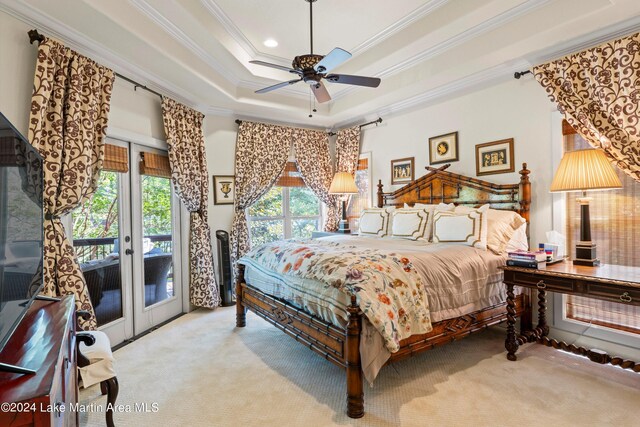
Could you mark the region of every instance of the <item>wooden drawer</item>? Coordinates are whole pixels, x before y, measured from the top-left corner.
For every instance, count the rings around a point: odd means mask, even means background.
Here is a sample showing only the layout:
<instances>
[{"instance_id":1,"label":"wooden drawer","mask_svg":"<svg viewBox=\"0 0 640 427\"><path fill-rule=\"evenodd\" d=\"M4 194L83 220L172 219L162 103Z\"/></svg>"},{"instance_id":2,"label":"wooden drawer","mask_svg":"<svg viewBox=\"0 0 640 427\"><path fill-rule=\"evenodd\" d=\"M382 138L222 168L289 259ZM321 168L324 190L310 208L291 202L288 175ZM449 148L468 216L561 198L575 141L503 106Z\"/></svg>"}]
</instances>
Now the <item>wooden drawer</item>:
<instances>
[{"instance_id":1,"label":"wooden drawer","mask_svg":"<svg viewBox=\"0 0 640 427\"><path fill-rule=\"evenodd\" d=\"M588 291L588 295L597 298L630 305L640 305L640 289L633 289L618 287L618 286L601 283L587 283Z\"/></svg>"},{"instance_id":2,"label":"wooden drawer","mask_svg":"<svg viewBox=\"0 0 640 427\"><path fill-rule=\"evenodd\" d=\"M574 289L574 282L571 280L558 277L531 274L520 272L515 272L505 271L505 280L519 286L523 286L531 288L542 289L552 291L567 292L571 293Z\"/></svg>"}]
</instances>

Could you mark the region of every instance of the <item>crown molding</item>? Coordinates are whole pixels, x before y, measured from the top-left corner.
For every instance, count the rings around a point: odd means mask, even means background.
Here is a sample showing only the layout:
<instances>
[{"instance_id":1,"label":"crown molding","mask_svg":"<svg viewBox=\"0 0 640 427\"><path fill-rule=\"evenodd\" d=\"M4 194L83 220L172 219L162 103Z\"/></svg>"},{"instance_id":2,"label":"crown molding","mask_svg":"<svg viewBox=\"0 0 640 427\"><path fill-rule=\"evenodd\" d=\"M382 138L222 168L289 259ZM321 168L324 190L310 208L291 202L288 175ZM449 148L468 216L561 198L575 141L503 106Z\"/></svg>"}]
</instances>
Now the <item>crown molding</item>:
<instances>
[{"instance_id":1,"label":"crown molding","mask_svg":"<svg viewBox=\"0 0 640 427\"><path fill-rule=\"evenodd\" d=\"M430 0L393 24L356 46L349 51L355 56L373 47L404 29L415 22L420 20L426 16L432 13L439 8L449 2L449 0Z\"/></svg>"},{"instance_id":2,"label":"crown molding","mask_svg":"<svg viewBox=\"0 0 640 427\"><path fill-rule=\"evenodd\" d=\"M230 35L251 58L270 61L280 65L289 66L291 59L269 54L259 51L214 0L200 0L203 5L223 26ZM419 7L391 25L349 50L353 56L358 55L373 47L388 38L399 32L408 26L428 15L447 3L450 0L428 0L425 4Z\"/></svg>"},{"instance_id":3,"label":"crown molding","mask_svg":"<svg viewBox=\"0 0 640 427\"><path fill-rule=\"evenodd\" d=\"M222 9L214 0L201 0L202 4L209 12L223 27L238 45L254 60L261 60L274 63L280 65L289 67L291 64L291 59L282 58L282 57L265 53L258 51L255 47L239 28L234 23Z\"/></svg>"},{"instance_id":4,"label":"crown molding","mask_svg":"<svg viewBox=\"0 0 640 427\"><path fill-rule=\"evenodd\" d=\"M130 3L173 38L185 47L217 72L224 78L236 86L239 80L232 71L226 68L223 64L210 54L168 19L162 15L159 11L144 0L129 0Z\"/></svg>"},{"instance_id":5,"label":"crown molding","mask_svg":"<svg viewBox=\"0 0 640 427\"><path fill-rule=\"evenodd\" d=\"M0 4L0 10L29 25L38 29L47 36L57 39L72 49L92 59L155 90L190 107L201 111L203 107L190 99L180 94L186 92L182 88L121 58L119 55L81 33L73 29L30 5L26 5L19 0L3 0ZM25 34L25 44L28 40Z\"/></svg>"},{"instance_id":6,"label":"crown molding","mask_svg":"<svg viewBox=\"0 0 640 427\"><path fill-rule=\"evenodd\" d=\"M376 115L382 117L387 117L399 114L411 109L432 105L440 101L444 98L450 98L454 97L513 79L513 72L530 67L530 64L526 61L520 60L520 61L501 64L464 77L457 80L428 90L422 93L406 99L392 103L386 106L373 109L357 117L337 123L334 128L342 128L365 119L367 117Z\"/></svg>"},{"instance_id":7,"label":"crown molding","mask_svg":"<svg viewBox=\"0 0 640 427\"><path fill-rule=\"evenodd\" d=\"M431 59L472 39L490 31L507 23L514 19L527 14L543 6L552 0L527 0L526 2L512 8L500 14L490 18L477 25L457 34L442 42L437 44L406 60L398 63L375 74L375 77L383 78L387 78L407 70L423 62ZM340 99L358 89L357 87L350 87L338 92L334 95L334 100Z\"/></svg>"}]
</instances>

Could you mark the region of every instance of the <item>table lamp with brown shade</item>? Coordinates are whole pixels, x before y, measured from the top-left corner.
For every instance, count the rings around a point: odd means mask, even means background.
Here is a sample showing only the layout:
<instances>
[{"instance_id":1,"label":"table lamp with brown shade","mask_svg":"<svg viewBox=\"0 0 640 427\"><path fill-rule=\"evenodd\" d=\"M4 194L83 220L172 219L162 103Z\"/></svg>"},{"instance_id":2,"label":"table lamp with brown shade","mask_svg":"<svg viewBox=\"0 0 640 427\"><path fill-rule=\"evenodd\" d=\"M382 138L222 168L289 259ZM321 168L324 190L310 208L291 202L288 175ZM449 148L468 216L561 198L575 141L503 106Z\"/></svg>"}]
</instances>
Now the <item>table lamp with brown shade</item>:
<instances>
[{"instance_id":1,"label":"table lamp with brown shade","mask_svg":"<svg viewBox=\"0 0 640 427\"><path fill-rule=\"evenodd\" d=\"M565 153L552 181L550 192L582 192L583 196L576 200L580 203L581 213L580 240L576 244L576 255L572 263L578 265L595 266L600 264L596 254L596 245L591 239L589 204L591 198L586 196L586 191L601 190L621 188L622 184L615 171L602 150L596 149L583 149Z\"/></svg>"},{"instance_id":2,"label":"table lamp with brown shade","mask_svg":"<svg viewBox=\"0 0 640 427\"><path fill-rule=\"evenodd\" d=\"M353 175L347 172L337 172L334 176L329 189L329 194L340 195L342 203L342 215L337 232L346 234L350 234L349 224L347 220L346 205L349 195L359 193L358 187L356 185Z\"/></svg>"}]
</instances>

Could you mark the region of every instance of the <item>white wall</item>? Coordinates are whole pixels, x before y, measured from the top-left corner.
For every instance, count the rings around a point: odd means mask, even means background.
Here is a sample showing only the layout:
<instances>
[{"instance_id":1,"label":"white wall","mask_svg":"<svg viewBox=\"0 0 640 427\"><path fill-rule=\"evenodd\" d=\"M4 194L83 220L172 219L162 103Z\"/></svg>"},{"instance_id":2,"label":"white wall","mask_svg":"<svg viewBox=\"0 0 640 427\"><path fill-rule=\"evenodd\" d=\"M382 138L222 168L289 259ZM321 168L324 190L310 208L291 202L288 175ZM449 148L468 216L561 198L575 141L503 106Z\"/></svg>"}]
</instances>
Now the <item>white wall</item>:
<instances>
[{"instance_id":1,"label":"white wall","mask_svg":"<svg viewBox=\"0 0 640 427\"><path fill-rule=\"evenodd\" d=\"M479 178L498 183L518 183L520 177L518 173L523 162L527 162L532 184L531 228L531 244L544 241L544 232L551 229L551 196L548 190L552 174L551 157L551 114L555 109L538 84L532 79L514 80L431 106L400 115L385 118L382 124L365 128L362 139L362 152L372 151L372 175L375 185L381 178L385 193L400 187L390 185L391 179L390 160L415 156L416 178L425 174L429 157L428 138L458 130L459 152L459 161L452 163L448 171L475 177L475 144L514 137L515 173L484 176Z\"/></svg>"}]
</instances>

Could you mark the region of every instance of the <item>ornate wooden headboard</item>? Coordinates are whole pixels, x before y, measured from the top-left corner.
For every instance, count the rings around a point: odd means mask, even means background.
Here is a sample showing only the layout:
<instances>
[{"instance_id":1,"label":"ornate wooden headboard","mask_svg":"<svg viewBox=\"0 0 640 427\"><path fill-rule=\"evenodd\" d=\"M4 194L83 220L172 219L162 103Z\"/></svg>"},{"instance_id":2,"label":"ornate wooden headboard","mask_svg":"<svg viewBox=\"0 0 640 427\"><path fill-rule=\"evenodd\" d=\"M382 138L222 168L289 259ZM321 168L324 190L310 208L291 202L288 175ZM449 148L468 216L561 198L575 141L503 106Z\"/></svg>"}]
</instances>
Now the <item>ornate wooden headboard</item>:
<instances>
[{"instance_id":1,"label":"ornate wooden headboard","mask_svg":"<svg viewBox=\"0 0 640 427\"><path fill-rule=\"evenodd\" d=\"M439 168L425 167L429 172L411 183L391 193L384 193L381 179L378 184L377 201L378 207L391 206L401 207L406 203L410 205L417 203L434 204L441 203L452 203L459 205L478 206L489 203L491 208L516 211L529 222L530 218L531 184L528 176L530 172L527 168L527 164L523 162L523 167L520 173L520 182L516 184L495 184L490 182L445 171L451 164L447 164Z\"/></svg>"}]
</instances>

